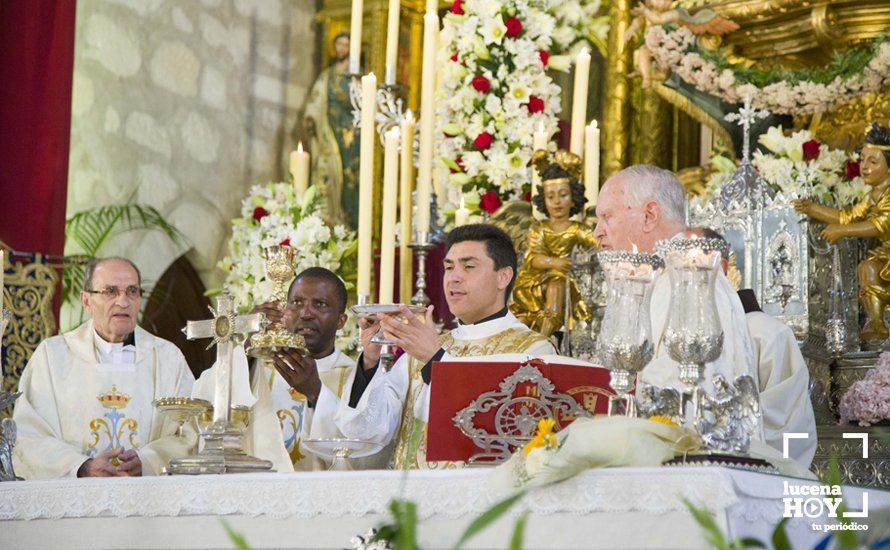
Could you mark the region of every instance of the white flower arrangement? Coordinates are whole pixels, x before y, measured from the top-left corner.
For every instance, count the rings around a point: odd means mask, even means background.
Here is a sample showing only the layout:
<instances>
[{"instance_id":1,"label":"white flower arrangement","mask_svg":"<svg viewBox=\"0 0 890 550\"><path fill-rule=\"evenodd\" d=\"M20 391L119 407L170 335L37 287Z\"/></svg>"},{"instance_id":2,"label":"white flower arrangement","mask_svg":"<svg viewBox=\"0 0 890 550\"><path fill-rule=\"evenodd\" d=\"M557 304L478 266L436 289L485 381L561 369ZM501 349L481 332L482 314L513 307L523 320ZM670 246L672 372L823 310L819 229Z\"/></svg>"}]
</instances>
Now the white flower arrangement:
<instances>
[{"instance_id":1,"label":"white flower arrangement","mask_svg":"<svg viewBox=\"0 0 890 550\"><path fill-rule=\"evenodd\" d=\"M752 164L768 184L787 199L810 198L833 207L840 208L857 202L867 195L871 188L859 177L858 156L854 154L849 156L844 151L831 148L815 140L808 130L797 131L786 136L781 126L769 128L767 132L759 137L759 142L768 152L756 151L752 156ZM716 194L729 179L734 168L731 162L712 163L719 169L707 182L704 200Z\"/></svg>"},{"instance_id":2,"label":"white flower arrangement","mask_svg":"<svg viewBox=\"0 0 890 550\"><path fill-rule=\"evenodd\" d=\"M275 245L289 245L295 249L296 274L310 267L324 267L336 273L346 281L355 279L355 255L357 244L355 232L341 225L329 228L318 213L314 186L309 188L301 201L297 202L292 183L269 183L252 187L247 197L242 201L240 217L233 220L233 231L227 254L218 265L226 274L224 289L232 295L241 311L249 311L254 305L269 301L274 293L274 282L266 277L264 249ZM338 336L337 347L348 353L358 348L358 332L353 321L346 324Z\"/></svg>"},{"instance_id":3,"label":"white flower arrangement","mask_svg":"<svg viewBox=\"0 0 890 550\"><path fill-rule=\"evenodd\" d=\"M563 70L568 68L568 56L550 55L571 47L581 40L604 40L609 28L607 20L595 17L600 8L600 0L455 0L449 14L445 16L438 61L442 70L437 102L437 135L442 137L437 144L437 154L443 165L452 171L447 177L448 189L441 201L442 211L454 210L463 191L479 194L496 193L499 200L521 198L528 188L534 134L540 127L551 137L557 130L557 116L560 112L560 89L545 71L548 67ZM482 206L494 203L490 199Z\"/></svg>"},{"instance_id":4,"label":"white flower arrangement","mask_svg":"<svg viewBox=\"0 0 890 550\"><path fill-rule=\"evenodd\" d=\"M812 80L814 72L803 72L799 75L778 72L760 74L758 79L749 77L726 61L719 52L708 52L698 47L696 35L685 26L656 25L647 29L645 42L657 64L662 68L670 71L700 91L711 94L733 104L741 103L746 95L752 96L754 107L781 114L801 115L823 112L838 104L851 100L866 93L879 90L890 83L890 38L882 36L873 44L870 59L860 67L861 60L853 55L838 59L826 73L835 76L826 82Z\"/></svg>"}]
</instances>

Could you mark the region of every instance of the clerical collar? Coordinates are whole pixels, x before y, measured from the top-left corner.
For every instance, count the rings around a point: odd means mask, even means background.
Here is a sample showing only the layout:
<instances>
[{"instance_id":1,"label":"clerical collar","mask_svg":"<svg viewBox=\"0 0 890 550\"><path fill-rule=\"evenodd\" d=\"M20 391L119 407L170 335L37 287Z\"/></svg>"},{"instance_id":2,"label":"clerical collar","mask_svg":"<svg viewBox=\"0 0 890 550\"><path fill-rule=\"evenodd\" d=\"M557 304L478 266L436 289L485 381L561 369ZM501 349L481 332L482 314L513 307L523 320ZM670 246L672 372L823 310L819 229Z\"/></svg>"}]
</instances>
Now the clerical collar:
<instances>
[{"instance_id":1,"label":"clerical collar","mask_svg":"<svg viewBox=\"0 0 890 550\"><path fill-rule=\"evenodd\" d=\"M95 335L97 344L101 346L105 351L109 351L113 348L117 346L123 347L130 346L135 347L135 331L130 333L124 340L122 343L112 343L105 340L94 328L94 335Z\"/></svg>"},{"instance_id":2,"label":"clerical collar","mask_svg":"<svg viewBox=\"0 0 890 550\"><path fill-rule=\"evenodd\" d=\"M503 309L474 323L465 323L458 319L459 324L463 326L468 326L477 325L494 320L505 317L509 311L507 305Z\"/></svg>"}]
</instances>

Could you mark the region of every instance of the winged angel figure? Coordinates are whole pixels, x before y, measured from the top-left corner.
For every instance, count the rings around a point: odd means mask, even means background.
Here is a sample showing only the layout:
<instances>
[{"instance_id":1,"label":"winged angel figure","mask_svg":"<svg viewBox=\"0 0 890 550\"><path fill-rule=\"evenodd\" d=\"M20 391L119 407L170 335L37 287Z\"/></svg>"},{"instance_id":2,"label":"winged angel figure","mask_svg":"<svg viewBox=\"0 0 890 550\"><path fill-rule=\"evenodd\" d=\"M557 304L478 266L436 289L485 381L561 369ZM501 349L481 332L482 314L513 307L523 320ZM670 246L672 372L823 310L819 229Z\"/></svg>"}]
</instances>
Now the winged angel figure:
<instances>
[{"instance_id":1,"label":"winged angel figure","mask_svg":"<svg viewBox=\"0 0 890 550\"><path fill-rule=\"evenodd\" d=\"M540 211L546 215L546 220L532 221L530 209L508 206L501 212L496 212L491 221L506 230L514 239L518 250L524 250L522 266L518 270L510 308L517 318L531 328L548 337L566 324L571 328L574 322L590 319L591 313L572 275L572 253L575 247L598 248L599 242L593 234L593 228L586 223L572 220L573 216L583 213L585 204L584 187L580 180L582 164L579 156L560 150L551 157L546 151L540 150L533 155L532 163L542 180L533 201ZM517 235L510 222L526 227L523 235Z\"/></svg>"},{"instance_id":2,"label":"winged angel figure","mask_svg":"<svg viewBox=\"0 0 890 550\"><path fill-rule=\"evenodd\" d=\"M683 8L670 9L674 0L643 0L645 1L630 11L634 17L624 35L625 44L633 40L639 30L650 25L661 25L672 23L685 26L697 35L707 35L720 36L739 29L739 25L709 9L703 9L698 11L693 15ZM642 88L648 88L654 79L663 80L668 76L664 72L657 72L653 66L651 50L644 44L635 51L635 64L638 70L630 76L640 76L642 80Z\"/></svg>"}]
</instances>

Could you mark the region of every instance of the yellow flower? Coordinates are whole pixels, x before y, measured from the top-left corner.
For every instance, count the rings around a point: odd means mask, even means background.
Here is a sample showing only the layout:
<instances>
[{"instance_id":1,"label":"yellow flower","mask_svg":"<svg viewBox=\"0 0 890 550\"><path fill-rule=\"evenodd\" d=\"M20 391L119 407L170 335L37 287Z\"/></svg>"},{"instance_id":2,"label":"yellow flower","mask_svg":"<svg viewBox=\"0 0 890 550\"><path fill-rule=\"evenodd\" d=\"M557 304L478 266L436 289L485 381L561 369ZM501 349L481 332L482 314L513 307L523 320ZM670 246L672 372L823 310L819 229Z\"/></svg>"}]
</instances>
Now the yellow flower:
<instances>
[{"instance_id":1,"label":"yellow flower","mask_svg":"<svg viewBox=\"0 0 890 550\"><path fill-rule=\"evenodd\" d=\"M544 418L539 420L536 434L532 440L524 446L523 450L524 454L528 455L532 449L540 447L554 447L556 444L556 437L552 432L555 422L553 419L548 418Z\"/></svg>"},{"instance_id":2,"label":"yellow flower","mask_svg":"<svg viewBox=\"0 0 890 550\"><path fill-rule=\"evenodd\" d=\"M672 426L678 426L678 424L668 417L664 416L653 416L649 417L650 421L658 422Z\"/></svg>"}]
</instances>

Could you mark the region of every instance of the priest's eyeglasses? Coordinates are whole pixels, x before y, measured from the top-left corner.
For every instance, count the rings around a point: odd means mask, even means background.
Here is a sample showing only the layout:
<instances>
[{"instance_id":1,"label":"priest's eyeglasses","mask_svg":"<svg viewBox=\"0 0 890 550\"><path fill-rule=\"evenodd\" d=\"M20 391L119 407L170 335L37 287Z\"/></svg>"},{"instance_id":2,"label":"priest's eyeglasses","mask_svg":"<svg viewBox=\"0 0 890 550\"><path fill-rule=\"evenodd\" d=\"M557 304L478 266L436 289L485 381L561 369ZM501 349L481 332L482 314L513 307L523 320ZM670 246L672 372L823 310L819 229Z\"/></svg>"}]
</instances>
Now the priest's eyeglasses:
<instances>
[{"instance_id":1,"label":"priest's eyeglasses","mask_svg":"<svg viewBox=\"0 0 890 550\"><path fill-rule=\"evenodd\" d=\"M110 286L103 289L95 290L84 290L84 292L91 294L98 294L109 300L118 298L122 291L128 299L134 300L142 296L144 292L143 289L136 286L129 286L124 289L112 286Z\"/></svg>"}]
</instances>

